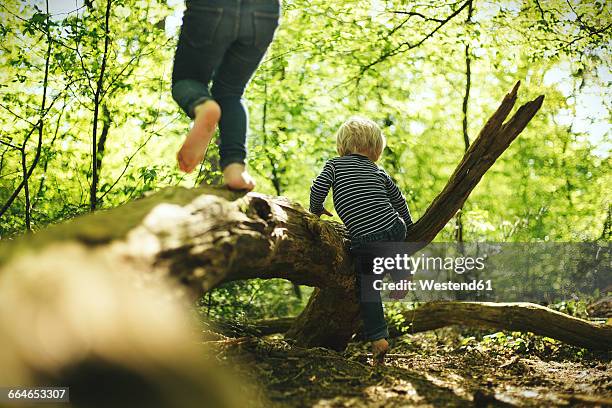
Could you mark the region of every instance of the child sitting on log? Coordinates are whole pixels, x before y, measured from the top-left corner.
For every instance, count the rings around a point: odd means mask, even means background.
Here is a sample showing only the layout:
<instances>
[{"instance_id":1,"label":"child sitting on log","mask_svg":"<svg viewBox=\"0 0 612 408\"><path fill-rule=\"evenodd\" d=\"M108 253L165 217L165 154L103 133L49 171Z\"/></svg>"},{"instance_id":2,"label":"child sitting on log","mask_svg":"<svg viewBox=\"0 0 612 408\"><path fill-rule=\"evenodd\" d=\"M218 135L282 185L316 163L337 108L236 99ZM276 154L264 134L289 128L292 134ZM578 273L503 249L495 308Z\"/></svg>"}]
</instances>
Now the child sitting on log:
<instances>
[{"instance_id":1,"label":"child sitting on log","mask_svg":"<svg viewBox=\"0 0 612 408\"><path fill-rule=\"evenodd\" d=\"M337 151L339 156L327 161L322 171L313 182L310 193L310 211L317 215L333 215L324 208L324 201L331 187L334 207L349 232L351 243L351 253L363 248L369 243L380 241L404 241L407 229L412 225L412 219L404 197L389 175L376 164L382 153L386 142L381 130L377 124L371 120L360 117L352 117L342 124L337 134ZM362 273L358 273L358 286L360 286L360 308L366 339L372 342L373 364L383 364L385 355L389 347L387 340L389 334L383 311L380 293L367 285L362 285L363 281Z\"/></svg>"},{"instance_id":2,"label":"child sitting on log","mask_svg":"<svg viewBox=\"0 0 612 408\"><path fill-rule=\"evenodd\" d=\"M240 2L229 2L225 0L188 0L175 56L172 77L172 96L185 113L193 120L193 125L177 155L179 167L182 171L189 173L201 162L218 124L220 129L220 162L225 183L231 190L253 190L255 182L245 169L247 121L247 111L242 102L242 96L250 79L257 68L273 38L279 17L279 0L244 0Z\"/></svg>"}]
</instances>

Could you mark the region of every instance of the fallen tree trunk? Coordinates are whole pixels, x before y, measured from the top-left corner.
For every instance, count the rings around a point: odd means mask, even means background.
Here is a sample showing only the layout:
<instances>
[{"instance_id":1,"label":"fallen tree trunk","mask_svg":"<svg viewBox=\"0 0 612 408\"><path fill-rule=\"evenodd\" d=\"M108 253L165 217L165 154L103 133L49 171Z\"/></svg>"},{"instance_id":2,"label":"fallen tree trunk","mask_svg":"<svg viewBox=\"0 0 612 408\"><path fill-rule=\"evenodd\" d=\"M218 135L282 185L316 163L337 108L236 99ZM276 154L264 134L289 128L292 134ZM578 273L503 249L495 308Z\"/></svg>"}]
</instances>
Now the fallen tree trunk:
<instances>
[{"instance_id":1,"label":"fallen tree trunk","mask_svg":"<svg viewBox=\"0 0 612 408\"><path fill-rule=\"evenodd\" d=\"M215 354L206 356L199 336L195 336L193 316L180 301L171 298L168 284L147 282L146 289L142 287L142 270L129 265L119 265L99 254L92 256L89 248L73 244L52 245L50 249L30 256L18 256L2 269L0 275L0 384L17 388L32 387L69 387L70 406L77 407L161 408L207 406L231 408L244 405L254 397L245 392L244 384L237 388L234 378L216 363ZM26 401L20 404L37 405Z\"/></svg>"},{"instance_id":2,"label":"fallen tree trunk","mask_svg":"<svg viewBox=\"0 0 612 408\"><path fill-rule=\"evenodd\" d=\"M431 302L415 309L404 313L408 333L426 331L452 325L463 325L471 327L478 327L527 332L552 338L577 346L598 350L612 350L612 326L597 324L562 313L537 304L529 303L458 302ZM396 336L407 332L402 329L396 328Z\"/></svg>"},{"instance_id":3,"label":"fallen tree trunk","mask_svg":"<svg viewBox=\"0 0 612 408\"><path fill-rule=\"evenodd\" d=\"M612 326L598 324L562 313L534 303L504 303L482 302L439 301L427 303L415 309L403 313L403 319L399 319L397 324L389 326L390 337L396 337L456 325L464 326L528 332L556 339L575 346L598 350L612 350ZM253 326L261 335L287 332L295 323L294 318L281 318L256 321Z\"/></svg>"},{"instance_id":4,"label":"fallen tree trunk","mask_svg":"<svg viewBox=\"0 0 612 408\"><path fill-rule=\"evenodd\" d=\"M67 253L85 269L92 265L103 265L110 271L129 271L138 277L140 286L162 283L169 287L168 295L197 297L223 282L253 278L284 278L296 283L317 287L303 311L286 334L303 346L323 346L339 349L344 348L356 330L359 323L353 263L346 249L347 241L346 231L341 224L320 220L297 204L281 197L272 197L254 193L244 195L213 187L202 187L197 189L169 188L117 208L77 218L0 248L0 275L14 268L14 263L27 256L33 260L50 256L64 257ZM543 102L543 95L521 106L509 120L505 121L517 99L518 82L485 125L444 188L423 215L408 232L407 240L425 245L432 240L457 211L485 173L534 116Z\"/></svg>"}]
</instances>

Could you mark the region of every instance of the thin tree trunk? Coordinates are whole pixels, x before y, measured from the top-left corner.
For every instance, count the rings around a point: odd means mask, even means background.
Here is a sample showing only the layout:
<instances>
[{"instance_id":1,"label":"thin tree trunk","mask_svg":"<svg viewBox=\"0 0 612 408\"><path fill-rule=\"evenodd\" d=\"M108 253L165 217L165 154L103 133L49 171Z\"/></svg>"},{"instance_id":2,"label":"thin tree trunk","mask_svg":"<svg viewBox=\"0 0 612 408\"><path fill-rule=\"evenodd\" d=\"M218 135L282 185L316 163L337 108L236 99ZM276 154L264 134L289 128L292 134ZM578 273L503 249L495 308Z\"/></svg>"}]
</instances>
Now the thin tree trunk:
<instances>
[{"instance_id":1,"label":"thin tree trunk","mask_svg":"<svg viewBox=\"0 0 612 408\"><path fill-rule=\"evenodd\" d=\"M22 148L21 152L22 175L23 173L24 183L25 207L25 217L26 231L31 233L31 209L29 188L26 159L26 152Z\"/></svg>"},{"instance_id":2,"label":"thin tree trunk","mask_svg":"<svg viewBox=\"0 0 612 408\"><path fill-rule=\"evenodd\" d=\"M601 234L599 238L599 240L605 241L609 241L612 237L612 204L608 204L607 212L606 217L604 221Z\"/></svg>"},{"instance_id":3,"label":"thin tree trunk","mask_svg":"<svg viewBox=\"0 0 612 408\"><path fill-rule=\"evenodd\" d=\"M278 174L277 168L277 164L272 154L268 150L266 153L268 160L270 164L271 172L271 181L275 190L276 195L282 195L282 191L281 184ZM264 101L262 111L262 136L264 141L264 145L268 146L268 134L266 126L267 118L268 97L267 92L268 88L267 86L267 82L264 82Z\"/></svg>"},{"instance_id":4,"label":"thin tree trunk","mask_svg":"<svg viewBox=\"0 0 612 408\"><path fill-rule=\"evenodd\" d=\"M45 156L45 158L42 170L42 174L40 178L39 185L32 204L32 209L34 209L44 194L45 185L47 172L49 163L49 155L48 152ZM55 129L53 137L49 143L48 148L52 149L58 136L62 118L66 107L66 100L64 100L64 104L57 118Z\"/></svg>"},{"instance_id":5,"label":"thin tree trunk","mask_svg":"<svg viewBox=\"0 0 612 408\"><path fill-rule=\"evenodd\" d=\"M111 9L111 0L107 0L105 12L105 25L104 30L105 36L104 43L104 47L99 77L98 78L94 95L94 111L93 118L92 141L92 179L90 191L90 210L95 211L97 204L97 193L99 177L98 166L99 161L98 154L98 141L97 132L99 112L101 101L103 96L102 94L104 83L104 77L107 63L110 40L109 24Z\"/></svg>"},{"instance_id":6,"label":"thin tree trunk","mask_svg":"<svg viewBox=\"0 0 612 408\"><path fill-rule=\"evenodd\" d=\"M44 128L44 117L46 113L46 103L52 45L51 34L51 29L49 9L49 1L46 0L46 15L47 13L46 25L47 49L45 59L45 64L43 82L43 91L38 122L36 126L31 129L24 139L20 149L21 155L23 179L11 196L0 210L0 217L9 209L21 190L25 188L26 212L26 230L31 231L30 218L30 205L29 186L28 182L39 161L41 153L42 147ZM26 157L26 148L30 137L37 128L38 132L38 139L35 156L31 165L27 171L23 168L27 168Z\"/></svg>"},{"instance_id":7,"label":"thin tree trunk","mask_svg":"<svg viewBox=\"0 0 612 408\"><path fill-rule=\"evenodd\" d=\"M282 191L280 178L278 177L277 164L269 150L266 150L266 154L271 168L271 181L275 190L276 195L281 196L283 192ZM262 109L262 134L265 146L269 146L268 137L268 133L266 125L267 123L268 95L268 90L267 79L264 83L264 101ZM298 299L302 299L302 294L300 286L293 282L293 290L295 295Z\"/></svg>"},{"instance_id":8,"label":"thin tree trunk","mask_svg":"<svg viewBox=\"0 0 612 408\"><path fill-rule=\"evenodd\" d=\"M468 131L468 107L471 84L471 68L470 47L469 43L466 43L464 48L466 73L466 80L465 91L462 106L463 119L462 122L462 132L464 143L464 152L468 151L470 145L470 141ZM456 216L455 231L455 240L460 243L462 243L464 239L463 235L464 229L462 215L463 217L463 205L458 211ZM468 5L468 15L466 19L466 24L469 25L472 23L471 19L473 11L473 5L471 0Z\"/></svg>"},{"instance_id":9,"label":"thin tree trunk","mask_svg":"<svg viewBox=\"0 0 612 408\"><path fill-rule=\"evenodd\" d=\"M97 196L97 185L100 179L102 169L102 165L105 153L106 143L111 124L111 120L109 111L107 105L103 103L102 108L102 119L103 125L97 145L96 166L96 171L97 173L95 177L96 189L96 206L100 200Z\"/></svg>"},{"instance_id":10,"label":"thin tree trunk","mask_svg":"<svg viewBox=\"0 0 612 408\"><path fill-rule=\"evenodd\" d=\"M39 148L37 148L37 153L32 164L20 183L0 210L0 216L2 216L12 205L14 201L20 193L23 188L24 188L26 181L31 175L34 169L38 162L39 153L43 143L39 143ZM20 152L24 151L25 147L24 145L20 146L16 146L12 144L5 142L0 142L9 148ZM31 129L26 137L27 140L31 134L41 125L40 121L36 126Z\"/></svg>"}]
</instances>

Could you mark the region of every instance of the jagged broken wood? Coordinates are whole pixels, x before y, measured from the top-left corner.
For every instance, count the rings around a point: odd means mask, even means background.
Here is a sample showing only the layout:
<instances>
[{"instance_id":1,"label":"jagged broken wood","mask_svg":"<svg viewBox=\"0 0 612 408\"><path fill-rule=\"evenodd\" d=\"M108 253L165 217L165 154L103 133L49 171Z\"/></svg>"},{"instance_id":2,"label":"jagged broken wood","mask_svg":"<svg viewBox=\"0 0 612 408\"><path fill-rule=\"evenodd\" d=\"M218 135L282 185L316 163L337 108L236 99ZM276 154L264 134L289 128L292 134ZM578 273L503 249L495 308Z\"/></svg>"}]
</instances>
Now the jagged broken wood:
<instances>
[{"instance_id":1,"label":"jagged broken wood","mask_svg":"<svg viewBox=\"0 0 612 408\"><path fill-rule=\"evenodd\" d=\"M0 277L25 258L34 262L51 257L70 258L70 265L80 265L84 272L93 265L106 270L130 275L139 287L162 284L166 287L168 297L197 297L223 282L253 278L281 278L316 288L305 309L294 321L286 335L294 339L302 346L321 346L343 349L358 328L359 322L352 260L346 250L347 238L345 229L338 223L320 220L299 205L281 197L274 197L253 193L244 195L213 187L201 187L196 189L169 188L117 208L81 217L18 240L0 248ZM524 104L506 121L517 99L518 82L488 121L456 169L446 186L408 233L408 241L428 244L457 211L485 173L534 116L543 102L543 95Z\"/></svg>"}]
</instances>

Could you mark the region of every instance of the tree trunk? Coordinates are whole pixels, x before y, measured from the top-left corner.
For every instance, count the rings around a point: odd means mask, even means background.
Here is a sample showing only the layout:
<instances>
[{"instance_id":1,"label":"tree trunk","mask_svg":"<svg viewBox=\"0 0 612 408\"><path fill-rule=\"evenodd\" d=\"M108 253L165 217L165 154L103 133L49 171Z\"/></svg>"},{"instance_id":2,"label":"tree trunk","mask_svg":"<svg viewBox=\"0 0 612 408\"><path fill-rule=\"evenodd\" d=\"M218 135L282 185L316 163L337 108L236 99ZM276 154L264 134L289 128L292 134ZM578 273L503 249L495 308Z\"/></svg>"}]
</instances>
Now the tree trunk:
<instances>
[{"instance_id":1,"label":"tree trunk","mask_svg":"<svg viewBox=\"0 0 612 408\"><path fill-rule=\"evenodd\" d=\"M50 255L62 257L69 253L71 262L78 262L85 268L94 264L112 271L131 271L140 277L141 285L162 281L169 287L168 294L186 294L195 298L223 282L251 278L285 278L295 283L317 287L306 307L287 334L303 346L323 346L339 349L344 348L359 324L353 264L347 250L347 234L342 224L321 220L295 203L281 197L272 197L254 193L244 195L216 187L201 187L196 189L169 188L117 208L88 215L53 227L0 248L0 276L25 257L34 261ZM432 240L457 211L484 174L524 128L542 105L543 95L521 106L509 120L504 123L517 99L518 82L488 121L460 163L443 190L407 234L407 241L420 243L420 249Z\"/></svg>"},{"instance_id":2,"label":"tree trunk","mask_svg":"<svg viewBox=\"0 0 612 408\"><path fill-rule=\"evenodd\" d=\"M537 304L521 302L513 303L440 301L427 303L413 310L404 312L402 322L389 327L390 337L398 337L403 335L432 330L448 326L456 325L528 332L553 338L575 346L588 348L596 350L612 350L612 326L595 323L567 315ZM284 333L296 324L295 319L291 318L281 318L256 321L252 327L263 336L276 333Z\"/></svg>"},{"instance_id":3,"label":"tree trunk","mask_svg":"<svg viewBox=\"0 0 612 408\"><path fill-rule=\"evenodd\" d=\"M431 302L404 314L406 329L395 328L394 335L432 330L451 325L459 324L472 327L478 327L527 332L554 338L573 345L598 350L612 350L612 326L597 324L584 320L532 303L455 302Z\"/></svg>"},{"instance_id":4,"label":"tree trunk","mask_svg":"<svg viewBox=\"0 0 612 408\"><path fill-rule=\"evenodd\" d=\"M46 246L41 252L21 252L0 269L0 384L28 387L69 386L70 407L159 408L209 406L230 408L244 406L253 396L243 394L244 387L235 387L235 378L228 376L225 369L216 364L215 354L206 355L201 336L195 335L193 315L180 299L173 299L167 283L148 280L143 288L147 267L107 257L110 246L91 246L77 239ZM49 239L61 237L46 234Z\"/></svg>"}]
</instances>

